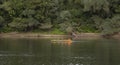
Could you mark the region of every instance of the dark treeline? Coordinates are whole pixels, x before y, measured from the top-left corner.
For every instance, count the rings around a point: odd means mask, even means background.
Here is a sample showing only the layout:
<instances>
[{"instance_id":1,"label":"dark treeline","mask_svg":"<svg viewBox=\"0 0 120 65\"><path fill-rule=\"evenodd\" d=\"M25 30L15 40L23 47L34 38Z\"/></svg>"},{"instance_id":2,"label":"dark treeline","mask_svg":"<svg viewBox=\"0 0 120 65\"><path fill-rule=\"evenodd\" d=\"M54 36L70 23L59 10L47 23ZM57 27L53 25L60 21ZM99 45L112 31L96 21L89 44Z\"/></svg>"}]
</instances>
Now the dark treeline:
<instances>
[{"instance_id":1,"label":"dark treeline","mask_svg":"<svg viewBox=\"0 0 120 65\"><path fill-rule=\"evenodd\" d=\"M73 31L82 32L100 32L106 34L112 34L116 33L120 31L120 0L0 0L0 32L5 32L16 31L20 32L39 31L45 31L64 32L64 33Z\"/></svg>"}]
</instances>

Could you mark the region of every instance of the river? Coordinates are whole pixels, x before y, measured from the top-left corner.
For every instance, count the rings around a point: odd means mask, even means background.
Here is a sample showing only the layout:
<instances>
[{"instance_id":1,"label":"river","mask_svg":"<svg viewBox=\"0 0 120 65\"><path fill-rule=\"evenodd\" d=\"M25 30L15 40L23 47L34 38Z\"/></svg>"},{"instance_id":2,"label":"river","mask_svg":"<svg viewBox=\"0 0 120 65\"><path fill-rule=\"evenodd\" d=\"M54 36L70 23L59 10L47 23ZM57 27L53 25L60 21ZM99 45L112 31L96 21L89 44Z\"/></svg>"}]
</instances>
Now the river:
<instances>
[{"instance_id":1,"label":"river","mask_svg":"<svg viewBox=\"0 0 120 65\"><path fill-rule=\"evenodd\" d=\"M77 40L70 44L62 43L55 43L51 42L51 39L12 39L8 38L10 39L0 39L0 65L120 65L120 40L110 39L102 39L94 40L96 39L90 40L85 39Z\"/></svg>"}]
</instances>

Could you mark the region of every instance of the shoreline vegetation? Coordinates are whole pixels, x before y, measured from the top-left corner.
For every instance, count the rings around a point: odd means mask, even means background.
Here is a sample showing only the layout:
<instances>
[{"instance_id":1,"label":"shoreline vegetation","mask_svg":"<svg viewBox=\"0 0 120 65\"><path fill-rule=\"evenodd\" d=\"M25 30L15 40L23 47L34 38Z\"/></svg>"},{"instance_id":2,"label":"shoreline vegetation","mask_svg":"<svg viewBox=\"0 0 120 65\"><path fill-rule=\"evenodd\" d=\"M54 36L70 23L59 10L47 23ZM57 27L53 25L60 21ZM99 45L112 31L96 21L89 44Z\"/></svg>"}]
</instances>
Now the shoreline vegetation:
<instances>
[{"instance_id":1,"label":"shoreline vegetation","mask_svg":"<svg viewBox=\"0 0 120 65\"><path fill-rule=\"evenodd\" d=\"M48 34L38 33L34 33L30 32L26 33L12 32L8 33L0 33L0 38L72 38L72 36L67 34ZM77 33L77 38L74 39L97 39L106 38L99 33L79 33L78 35ZM120 37L120 33L111 37L107 37L110 38L119 39ZM73 36L73 38L74 38L74 37Z\"/></svg>"},{"instance_id":2,"label":"shoreline vegetation","mask_svg":"<svg viewBox=\"0 0 120 65\"><path fill-rule=\"evenodd\" d=\"M12 37L13 34L13 37L31 36L36 37L36 34L32 34L30 33L37 32L41 34L45 34L41 32L44 32L50 34L49 36L53 33L62 34L72 32L85 33L83 32L92 33L101 33L96 36L98 36L102 34L104 36L109 36L116 35L119 31L120 33L120 0L30 0L32 1L26 0L0 0L0 33L6 33L8 34L2 34L2 37ZM8 33L6 32L30 32L29 34L27 33L22 33L16 34ZM90 36L88 34L84 34L82 35L86 35ZM44 35L37 35L38 37ZM95 36L97 35L95 34L94 34ZM90 35L92 35L91 33ZM49 32L51 33L48 33ZM24 35L21 35L22 34Z\"/></svg>"}]
</instances>

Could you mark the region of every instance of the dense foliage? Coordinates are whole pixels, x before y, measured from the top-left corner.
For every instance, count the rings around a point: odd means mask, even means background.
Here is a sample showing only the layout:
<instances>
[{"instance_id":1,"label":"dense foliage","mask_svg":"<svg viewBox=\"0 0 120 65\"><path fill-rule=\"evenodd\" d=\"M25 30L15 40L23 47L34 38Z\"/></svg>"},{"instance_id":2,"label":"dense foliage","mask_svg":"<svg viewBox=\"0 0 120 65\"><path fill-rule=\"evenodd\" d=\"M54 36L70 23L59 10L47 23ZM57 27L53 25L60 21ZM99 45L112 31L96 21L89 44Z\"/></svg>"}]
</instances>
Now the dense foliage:
<instances>
[{"instance_id":1,"label":"dense foliage","mask_svg":"<svg viewBox=\"0 0 120 65\"><path fill-rule=\"evenodd\" d=\"M0 32L18 31L22 32L33 31L37 30L38 31L50 31L67 32L75 31L82 32L101 32L104 34L113 34L117 32L120 32L120 0L0 0Z\"/></svg>"}]
</instances>

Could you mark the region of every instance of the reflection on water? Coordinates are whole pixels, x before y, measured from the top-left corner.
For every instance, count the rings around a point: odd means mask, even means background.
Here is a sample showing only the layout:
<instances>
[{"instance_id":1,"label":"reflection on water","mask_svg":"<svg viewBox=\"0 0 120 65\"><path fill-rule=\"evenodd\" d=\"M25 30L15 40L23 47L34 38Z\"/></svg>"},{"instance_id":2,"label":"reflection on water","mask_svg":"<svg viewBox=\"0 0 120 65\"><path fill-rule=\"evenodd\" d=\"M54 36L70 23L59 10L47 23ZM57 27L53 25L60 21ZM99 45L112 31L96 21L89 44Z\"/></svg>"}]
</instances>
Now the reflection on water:
<instances>
[{"instance_id":1,"label":"reflection on water","mask_svg":"<svg viewBox=\"0 0 120 65\"><path fill-rule=\"evenodd\" d=\"M120 65L120 41L118 40L107 40L103 39L99 40L76 40L82 42L74 42L69 45L64 43L53 43L48 39L0 39L0 65Z\"/></svg>"}]
</instances>

